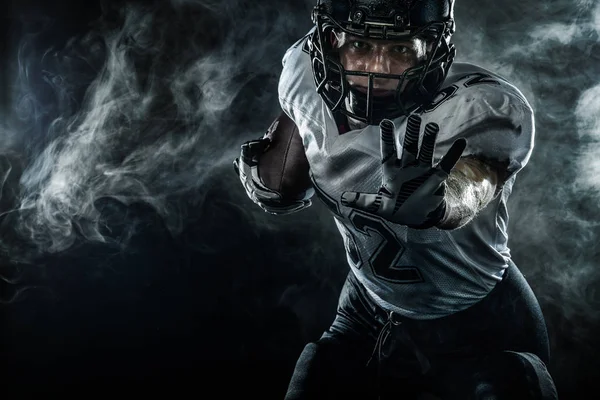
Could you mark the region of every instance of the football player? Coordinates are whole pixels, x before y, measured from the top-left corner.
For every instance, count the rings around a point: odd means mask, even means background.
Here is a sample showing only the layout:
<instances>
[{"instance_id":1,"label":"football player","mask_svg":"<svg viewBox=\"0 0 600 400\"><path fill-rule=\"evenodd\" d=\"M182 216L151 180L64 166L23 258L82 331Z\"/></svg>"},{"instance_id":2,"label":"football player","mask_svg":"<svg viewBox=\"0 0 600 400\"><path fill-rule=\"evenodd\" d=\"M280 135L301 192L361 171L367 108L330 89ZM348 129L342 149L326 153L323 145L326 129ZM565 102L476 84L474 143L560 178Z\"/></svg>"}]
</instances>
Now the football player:
<instances>
[{"instance_id":1,"label":"football player","mask_svg":"<svg viewBox=\"0 0 600 400\"><path fill-rule=\"evenodd\" d=\"M454 0L319 0L312 13L314 28L284 53L278 98L283 112L278 121L291 120L294 124L275 124L264 138L244 144L235 165L248 196L267 211L276 214L293 213L308 207L315 192L331 211L345 245L350 272L341 293L336 318L320 339L307 345L298 360L285 400L371 398L389 395L394 398L489 399L557 399L555 386L546 366L549 361L548 335L541 309L528 283L512 260L508 242L507 202L518 172L528 163L534 144L534 119L532 109L523 94L503 77L472 64L454 62L455 48L451 40L456 25L453 16ZM309 184L293 193L280 192L266 184L255 167L277 133L277 125L293 126L298 131L308 164Z\"/></svg>"}]
</instances>

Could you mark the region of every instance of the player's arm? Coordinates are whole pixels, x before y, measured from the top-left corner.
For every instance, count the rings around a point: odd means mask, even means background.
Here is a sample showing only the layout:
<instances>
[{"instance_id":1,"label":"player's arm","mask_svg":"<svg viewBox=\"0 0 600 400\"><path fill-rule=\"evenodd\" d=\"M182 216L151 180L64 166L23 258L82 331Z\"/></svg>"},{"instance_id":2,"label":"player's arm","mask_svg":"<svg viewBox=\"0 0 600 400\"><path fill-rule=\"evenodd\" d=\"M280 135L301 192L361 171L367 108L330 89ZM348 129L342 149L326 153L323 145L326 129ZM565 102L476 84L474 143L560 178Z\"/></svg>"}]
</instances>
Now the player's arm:
<instances>
[{"instance_id":1,"label":"player's arm","mask_svg":"<svg viewBox=\"0 0 600 400\"><path fill-rule=\"evenodd\" d=\"M234 167L249 198L267 212L278 215L296 212L311 206L311 198L314 192L310 178L309 167L297 126L283 111L273 122L263 137L244 143L241 147L241 156L234 161Z\"/></svg>"},{"instance_id":2,"label":"player's arm","mask_svg":"<svg viewBox=\"0 0 600 400\"><path fill-rule=\"evenodd\" d=\"M439 127L436 123L427 123L420 146L421 116L411 115L408 119L401 157L397 158L397 152L394 137L394 126L392 121L385 120L380 123L381 143L382 184L377 193L343 192L341 199L343 205L377 215L389 221L416 229L426 229L435 226L441 229L454 229L465 225L482 209L490 202L496 193L500 176L496 171L472 155L462 156L468 143L466 139L462 137L454 141L444 156L434 166L433 155Z\"/></svg>"},{"instance_id":3,"label":"player's arm","mask_svg":"<svg viewBox=\"0 0 600 400\"><path fill-rule=\"evenodd\" d=\"M436 226L441 229L451 230L462 227L468 223L494 198L498 185L499 177L496 169L491 167L484 162L474 157L463 157L457 163L449 175L446 181L446 191L445 195L446 209L444 216Z\"/></svg>"}]
</instances>

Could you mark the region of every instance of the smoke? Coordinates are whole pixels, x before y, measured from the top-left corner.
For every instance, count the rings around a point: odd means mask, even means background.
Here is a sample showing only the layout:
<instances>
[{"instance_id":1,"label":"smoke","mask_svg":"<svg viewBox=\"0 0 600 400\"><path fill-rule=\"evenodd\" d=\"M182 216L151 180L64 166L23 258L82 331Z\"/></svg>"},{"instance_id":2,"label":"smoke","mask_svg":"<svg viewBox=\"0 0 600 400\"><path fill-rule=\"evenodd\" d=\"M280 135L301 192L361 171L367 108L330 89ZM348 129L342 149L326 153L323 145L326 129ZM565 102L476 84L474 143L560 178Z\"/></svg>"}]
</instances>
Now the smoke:
<instances>
[{"instance_id":1,"label":"smoke","mask_svg":"<svg viewBox=\"0 0 600 400\"><path fill-rule=\"evenodd\" d=\"M105 1L100 16L79 34L62 40L46 37L60 27L48 16L23 17L22 28L12 67L12 102L0 140L0 152L21 163L21 168L0 170L12 183L4 188L16 193L2 209L0 249L3 257L17 270L0 271L13 292L6 301L13 302L24 288L47 286L54 297L62 295L55 286L65 267L46 267L55 260L86 264L90 276L113 275L112 259L139 252L143 235L151 236L156 224L153 214L186 253L200 252L204 256L195 267L208 271L225 263L226 254L238 256L230 265L252 265L236 272L231 298L244 297L240 312L258 316L269 304L289 308L301 320L305 336L320 328L331 313L323 311L323 303L335 305L338 287L346 270L342 243L334 234L335 226L323 206L317 204L303 214L276 219L251 204L235 176L232 165L242 142L261 136L280 111L276 92L284 51L309 30L311 1L285 2L274 7L271 2L171 0L152 3L131 1L114 7ZM258 289L257 275L282 283L247 298L241 292ZM199 293L212 291L210 277L196 284ZM273 270L292 259L295 264ZM147 263L136 268L151 269ZM291 282L291 276L302 277Z\"/></svg>"},{"instance_id":2,"label":"smoke","mask_svg":"<svg viewBox=\"0 0 600 400\"><path fill-rule=\"evenodd\" d=\"M167 228L174 234L182 231L185 216L180 199L196 204L204 201L207 179L219 169L229 168L241 141L258 136L277 110L276 89L268 93L257 86L275 88L280 66L280 58L287 45L304 32L295 26L291 5L273 10L262 4L250 5L241 1L215 2L174 1L148 7L133 3L117 10L105 9L104 17L97 21L92 30L81 37L72 38L64 48L36 51L35 42L45 30L25 36L18 50L18 69L14 113L21 124L3 134L4 153L13 148L26 148L31 161L20 178L21 198L17 208L11 211L10 219L18 234L34 245L38 254L61 252L70 248L78 240L107 243L124 242L134 231L115 239L104 230L99 203L108 198L127 205L140 202L150 206L162 217ZM20 137L21 143L14 143L18 131L30 133ZM35 81L38 73L43 74L43 82ZM223 185L235 187L229 178Z\"/></svg>"},{"instance_id":3,"label":"smoke","mask_svg":"<svg viewBox=\"0 0 600 400\"><path fill-rule=\"evenodd\" d=\"M598 270L600 226L600 164L597 157L600 152L600 101L598 49L600 26L600 6L596 1L555 1L542 5L537 2L480 2L471 9L475 2L457 2L457 44L459 60L473 62L503 75L521 89L533 107L536 118L536 143L529 165L520 173L509 203L511 223L509 245L516 262L534 289L546 316L551 339L553 362L550 367L555 373L560 390L565 398L577 391L578 382L585 382L583 365L598 365L594 351L600 318L600 298L596 289L600 281ZM471 18L493 23L475 34L467 23ZM482 17L474 14L488 9Z\"/></svg>"}]
</instances>

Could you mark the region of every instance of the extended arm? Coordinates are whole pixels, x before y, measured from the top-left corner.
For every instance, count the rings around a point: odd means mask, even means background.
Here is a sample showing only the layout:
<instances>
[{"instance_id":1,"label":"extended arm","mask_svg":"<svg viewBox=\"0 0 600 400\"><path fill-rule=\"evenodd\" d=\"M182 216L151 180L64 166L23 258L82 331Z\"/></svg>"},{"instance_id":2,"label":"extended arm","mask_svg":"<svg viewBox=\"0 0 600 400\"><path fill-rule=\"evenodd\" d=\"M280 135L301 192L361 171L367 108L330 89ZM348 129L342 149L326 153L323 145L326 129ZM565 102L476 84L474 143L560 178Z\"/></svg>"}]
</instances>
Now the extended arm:
<instances>
[{"instance_id":1,"label":"extended arm","mask_svg":"<svg viewBox=\"0 0 600 400\"><path fill-rule=\"evenodd\" d=\"M470 221L494 198L499 180L498 170L471 156L461 157L466 145L466 140L461 138L456 140L445 155L436 165L432 165L432 157L437 134L439 127L434 123L427 124L420 148L419 141L421 118L415 114L408 119L401 159L396 158L397 152L395 147L393 125L391 121L384 120L381 124L382 185L377 193L343 192L341 202L345 205L369 213L375 214L392 222L418 229L426 229L435 226L440 229L451 230L465 225Z\"/></svg>"}]
</instances>

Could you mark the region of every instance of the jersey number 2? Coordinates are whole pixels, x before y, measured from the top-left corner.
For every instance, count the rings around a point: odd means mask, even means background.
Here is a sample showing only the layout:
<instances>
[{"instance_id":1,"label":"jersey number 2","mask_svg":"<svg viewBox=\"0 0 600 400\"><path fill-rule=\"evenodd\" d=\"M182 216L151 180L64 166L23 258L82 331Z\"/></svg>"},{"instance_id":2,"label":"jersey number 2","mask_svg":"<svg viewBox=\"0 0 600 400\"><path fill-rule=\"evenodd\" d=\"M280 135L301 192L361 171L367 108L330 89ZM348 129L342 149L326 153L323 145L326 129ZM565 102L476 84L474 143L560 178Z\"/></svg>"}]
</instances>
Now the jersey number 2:
<instances>
[{"instance_id":1,"label":"jersey number 2","mask_svg":"<svg viewBox=\"0 0 600 400\"><path fill-rule=\"evenodd\" d=\"M395 283L413 283L424 282L421 274L417 268L405 266L394 266L398 261L404 252L404 248L391 230L377 218L353 211L349 217L356 230L368 236L376 234L383 239L368 261L374 275L381 279Z\"/></svg>"},{"instance_id":2,"label":"jersey number 2","mask_svg":"<svg viewBox=\"0 0 600 400\"><path fill-rule=\"evenodd\" d=\"M395 266L405 250L403 245L396 237L393 231L388 228L379 218L367 215L353 210L348 217L350 222L359 233L369 236L375 234L381 237L381 242L368 260L369 265L374 275L380 279L395 283L402 284L416 283L425 281L417 268L410 266ZM315 192L333 213L342 225L344 218L340 210L338 202L329 196L321 189L312 176L311 178ZM356 268L360 268L360 254L357 247L352 233L345 228L348 238L346 250Z\"/></svg>"}]
</instances>

